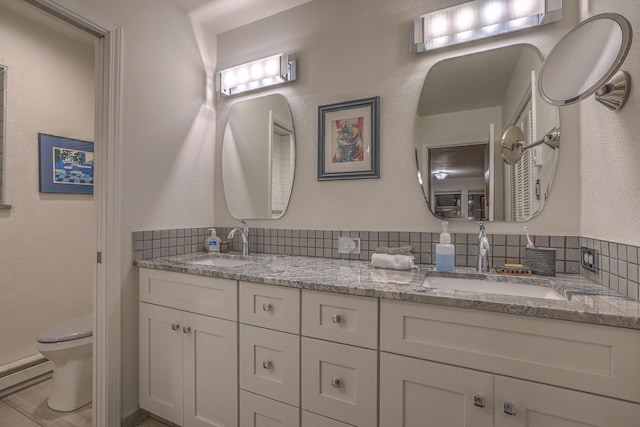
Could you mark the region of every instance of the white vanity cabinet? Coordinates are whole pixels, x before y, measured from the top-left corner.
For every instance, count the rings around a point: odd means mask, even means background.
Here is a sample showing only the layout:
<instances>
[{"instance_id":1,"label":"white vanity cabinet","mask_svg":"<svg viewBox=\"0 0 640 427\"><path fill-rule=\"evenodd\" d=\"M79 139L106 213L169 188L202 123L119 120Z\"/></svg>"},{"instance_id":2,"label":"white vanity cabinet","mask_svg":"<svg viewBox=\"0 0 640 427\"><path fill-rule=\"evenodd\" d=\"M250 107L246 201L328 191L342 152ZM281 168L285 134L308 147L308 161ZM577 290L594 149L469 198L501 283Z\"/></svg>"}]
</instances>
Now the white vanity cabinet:
<instances>
[{"instance_id":1,"label":"white vanity cabinet","mask_svg":"<svg viewBox=\"0 0 640 427\"><path fill-rule=\"evenodd\" d=\"M444 306L236 281L142 268L140 272L140 407L181 426L256 427L627 427L640 425L640 330L629 329L537 317Z\"/></svg>"},{"instance_id":2,"label":"white vanity cabinet","mask_svg":"<svg viewBox=\"0 0 640 427\"><path fill-rule=\"evenodd\" d=\"M143 409L184 427L237 427L237 359L237 322L233 318L236 314L237 283L233 281L154 270L140 269L139 355L139 403ZM223 296L224 303L208 300L212 295ZM196 302L190 306L190 300ZM213 315L232 318L220 318Z\"/></svg>"},{"instance_id":3,"label":"white vanity cabinet","mask_svg":"<svg viewBox=\"0 0 640 427\"><path fill-rule=\"evenodd\" d=\"M640 420L640 366L637 362L640 346L640 331L474 310L383 300L381 304L380 427L420 426L571 427L629 427Z\"/></svg>"}]
</instances>

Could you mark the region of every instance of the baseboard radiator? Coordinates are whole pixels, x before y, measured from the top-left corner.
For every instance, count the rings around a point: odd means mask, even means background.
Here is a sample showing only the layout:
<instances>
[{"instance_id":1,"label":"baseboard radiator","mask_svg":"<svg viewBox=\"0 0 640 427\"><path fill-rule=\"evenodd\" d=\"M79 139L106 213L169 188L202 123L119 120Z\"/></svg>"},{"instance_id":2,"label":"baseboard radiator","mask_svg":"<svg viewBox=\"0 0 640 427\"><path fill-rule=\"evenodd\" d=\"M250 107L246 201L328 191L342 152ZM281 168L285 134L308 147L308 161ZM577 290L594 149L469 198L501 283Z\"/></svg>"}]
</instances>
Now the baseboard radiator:
<instances>
[{"instance_id":1,"label":"baseboard radiator","mask_svg":"<svg viewBox=\"0 0 640 427\"><path fill-rule=\"evenodd\" d=\"M53 368L53 363L44 358L41 354L31 356L6 365L0 366L0 398L38 382L51 377Z\"/></svg>"}]
</instances>

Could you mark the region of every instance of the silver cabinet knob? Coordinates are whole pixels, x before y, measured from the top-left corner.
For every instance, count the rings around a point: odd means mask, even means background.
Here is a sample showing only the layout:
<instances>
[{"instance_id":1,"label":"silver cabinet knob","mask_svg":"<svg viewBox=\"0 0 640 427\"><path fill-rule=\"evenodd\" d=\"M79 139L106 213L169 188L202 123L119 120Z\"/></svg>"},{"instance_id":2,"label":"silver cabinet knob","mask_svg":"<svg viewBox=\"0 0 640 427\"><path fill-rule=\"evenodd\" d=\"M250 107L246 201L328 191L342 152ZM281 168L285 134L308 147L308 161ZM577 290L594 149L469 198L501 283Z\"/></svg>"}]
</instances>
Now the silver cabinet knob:
<instances>
[{"instance_id":1,"label":"silver cabinet knob","mask_svg":"<svg viewBox=\"0 0 640 427\"><path fill-rule=\"evenodd\" d=\"M342 315L338 313L332 316L332 322L335 323L340 324L342 321Z\"/></svg>"},{"instance_id":2,"label":"silver cabinet knob","mask_svg":"<svg viewBox=\"0 0 640 427\"><path fill-rule=\"evenodd\" d=\"M332 387L335 388L340 388L341 386L341 379L339 378L332 378L330 382Z\"/></svg>"},{"instance_id":3,"label":"silver cabinet knob","mask_svg":"<svg viewBox=\"0 0 640 427\"><path fill-rule=\"evenodd\" d=\"M180 325L176 323L175 323L171 325L172 330L175 331L179 329L180 327Z\"/></svg>"},{"instance_id":4,"label":"silver cabinet knob","mask_svg":"<svg viewBox=\"0 0 640 427\"><path fill-rule=\"evenodd\" d=\"M187 326L185 327L183 327L183 333L187 334L191 332L191 327Z\"/></svg>"},{"instance_id":5,"label":"silver cabinet knob","mask_svg":"<svg viewBox=\"0 0 640 427\"><path fill-rule=\"evenodd\" d=\"M511 416L515 416L517 413L517 409L515 404L509 402L505 402L503 407L504 409L504 413Z\"/></svg>"},{"instance_id":6,"label":"silver cabinet knob","mask_svg":"<svg viewBox=\"0 0 640 427\"><path fill-rule=\"evenodd\" d=\"M269 312L273 310L273 307L271 303L263 303L262 306L263 311Z\"/></svg>"},{"instance_id":7,"label":"silver cabinet knob","mask_svg":"<svg viewBox=\"0 0 640 427\"><path fill-rule=\"evenodd\" d=\"M474 406L481 408L484 408L486 405L484 397L480 395L475 395L473 398L473 402Z\"/></svg>"},{"instance_id":8,"label":"silver cabinet knob","mask_svg":"<svg viewBox=\"0 0 640 427\"><path fill-rule=\"evenodd\" d=\"M268 360L266 360L262 362L262 365L265 370L269 370L272 366L272 362Z\"/></svg>"}]
</instances>

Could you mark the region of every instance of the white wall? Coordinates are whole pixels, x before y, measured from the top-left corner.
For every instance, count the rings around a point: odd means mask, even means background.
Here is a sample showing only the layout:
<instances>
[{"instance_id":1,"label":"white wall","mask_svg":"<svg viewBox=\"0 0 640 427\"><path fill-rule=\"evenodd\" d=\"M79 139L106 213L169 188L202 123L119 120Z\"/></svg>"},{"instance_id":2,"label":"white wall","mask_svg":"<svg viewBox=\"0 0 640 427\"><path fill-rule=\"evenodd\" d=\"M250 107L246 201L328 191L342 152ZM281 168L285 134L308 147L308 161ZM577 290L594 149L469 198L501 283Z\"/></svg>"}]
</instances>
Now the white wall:
<instances>
[{"instance_id":1,"label":"white wall","mask_svg":"<svg viewBox=\"0 0 640 427\"><path fill-rule=\"evenodd\" d=\"M324 0L308 3L294 9L218 36L218 63L223 67L281 51L298 54L298 81L272 90L218 100L216 106L218 119L217 150L220 150L223 126L231 105L238 101L272 92L284 93L291 106L296 129L297 153L297 168L290 206L283 218L277 221L253 221L250 225L258 227L378 230L435 231L439 229L438 221L428 213L417 183L412 150L415 137L417 103L424 79L431 66L446 58L518 43L530 43L546 54L563 34L577 22L577 3L565 1L565 19L540 28L425 54L411 55L409 50L411 22L416 15L444 2L403 0L353 1ZM316 116L318 105L381 95L381 179L317 182L317 131ZM564 144L555 186L544 212L528 223L535 234L579 235L579 162L577 107L567 107L562 112ZM216 224L238 224L228 215L220 181L216 174ZM522 233L522 224L493 223L487 226L489 233ZM452 232L476 232L476 224L451 224Z\"/></svg>"},{"instance_id":2,"label":"white wall","mask_svg":"<svg viewBox=\"0 0 640 427\"><path fill-rule=\"evenodd\" d=\"M95 252L95 205L92 195L39 193L38 132L92 141L94 133L94 46L82 44L27 18L0 4L0 63L7 66L7 88L5 155L6 176L5 201L13 206L11 210L0 210L0 366L37 354L35 337L55 323L92 311Z\"/></svg>"},{"instance_id":3,"label":"white wall","mask_svg":"<svg viewBox=\"0 0 640 427\"><path fill-rule=\"evenodd\" d=\"M122 418L128 416L138 408L137 370L138 338L138 271L132 264L132 231L143 230L206 226L213 224L213 170L215 111L205 105L205 66L192 23L186 14L164 0L75 0L78 4L97 13L123 29L123 79L121 140L122 198L121 222L122 256Z\"/></svg>"},{"instance_id":4,"label":"white wall","mask_svg":"<svg viewBox=\"0 0 640 427\"><path fill-rule=\"evenodd\" d=\"M582 10L583 18L606 12L618 12L629 20L633 28L633 43L622 69L630 73L631 81L631 91L628 101L620 112L611 112L591 98L581 102L580 107L581 163L580 171L581 181L580 189L582 202L581 211L581 234L588 237L640 246L640 130L640 121L637 116L640 106L640 3L633 1L617 1L591 0Z\"/></svg>"},{"instance_id":5,"label":"white wall","mask_svg":"<svg viewBox=\"0 0 640 427\"><path fill-rule=\"evenodd\" d=\"M416 118L418 129L417 135L424 136L424 140L420 142L422 146L432 147L484 142L487 142L489 138L489 129L490 123L493 123L497 132L500 132L502 108L499 106L486 108L426 116Z\"/></svg>"}]
</instances>

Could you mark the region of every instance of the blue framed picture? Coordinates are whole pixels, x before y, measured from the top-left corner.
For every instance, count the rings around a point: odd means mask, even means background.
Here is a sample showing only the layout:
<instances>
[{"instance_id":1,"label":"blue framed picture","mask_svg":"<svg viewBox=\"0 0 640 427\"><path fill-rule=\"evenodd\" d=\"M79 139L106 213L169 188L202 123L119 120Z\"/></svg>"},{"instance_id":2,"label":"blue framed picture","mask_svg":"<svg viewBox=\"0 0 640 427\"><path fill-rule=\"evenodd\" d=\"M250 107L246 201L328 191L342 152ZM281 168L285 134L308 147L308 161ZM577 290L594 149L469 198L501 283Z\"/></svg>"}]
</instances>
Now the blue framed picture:
<instances>
[{"instance_id":1,"label":"blue framed picture","mask_svg":"<svg viewBox=\"0 0 640 427\"><path fill-rule=\"evenodd\" d=\"M40 192L51 193L93 194L94 176L94 144L91 142L40 133L38 137L39 145L39 181Z\"/></svg>"}]
</instances>

